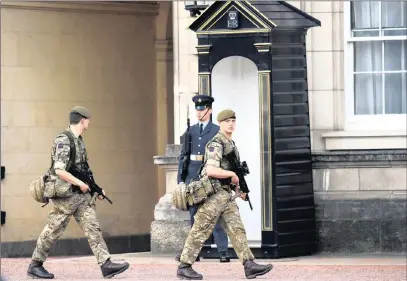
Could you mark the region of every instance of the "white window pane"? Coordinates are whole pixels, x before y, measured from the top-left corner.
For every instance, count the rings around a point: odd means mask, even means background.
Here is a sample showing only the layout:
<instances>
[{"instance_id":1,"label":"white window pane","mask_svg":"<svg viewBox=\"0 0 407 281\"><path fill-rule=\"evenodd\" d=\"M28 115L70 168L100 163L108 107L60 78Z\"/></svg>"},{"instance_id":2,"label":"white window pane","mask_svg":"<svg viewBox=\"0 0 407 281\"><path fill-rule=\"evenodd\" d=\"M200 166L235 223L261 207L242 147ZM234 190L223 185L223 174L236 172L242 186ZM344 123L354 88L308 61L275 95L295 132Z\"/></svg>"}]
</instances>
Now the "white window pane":
<instances>
[{"instance_id":1,"label":"white window pane","mask_svg":"<svg viewBox=\"0 0 407 281\"><path fill-rule=\"evenodd\" d=\"M393 73L389 74L385 74L385 114L406 114L406 104L407 100L406 93L407 89L406 85L407 73Z\"/></svg>"},{"instance_id":2,"label":"white window pane","mask_svg":"<svg viewBox=\"0 0 407 281\"><path fill-rule=\"evenodd\" d=\"M393 29L391 30L383 30L383 35L386 36L403 36L407 35L407 29Z\"/></svg>"},{"instance_id":3,"label":"white window pane","mask_svg":"<svg viewBox=\"0 0 407 281\"><path fill-rule=\"evenodd\" d=\"M406 48L405 46L407 45L404 39L404 42L400 40L401 41L385 41L384 44L384 70L389 71L406 70L406 67L405 62L407 58ZM404 59L404 63L403 65L403 61Z\"/></svg>"},{"instance_id":4,"label":"white window pane","mask_svg":"<svg viewBox=\"0 0 407 281\"><path fill-rule=\"evenodd\" d=\"M407 2L403 1L382 1L382 24L383 28L390 27L407 27Z\"/></svg>"},{"instance_id":5,"label":"white window pane","mask_svg":"<svg viewBox=\"0 0 407 281\"><path fill-rule=\"evenodd\" d=\"M382 114L383 110L382 95L382 74L355 74L354 80L355 82L355 115L378 114Z\"/></svg>"},{"instance_id":6,"label":"white window pane","mask_svg":"<svg viewBox=\"0 0 407 281\"><path fill-rule=\"evenodd\" d=\"M382 41L362 41L360 42L354 42L354 50L355 72L378 71L382 71L382 56L381 58L382 52Z\"/></svg>"},{"instance_id":7,"label":"white window pane","mask_svg":"<svg viewBox=\"0 0 407 281\"><path fill-rule=\"evenodd\" d=\"M380 36L380 30L370 30L366 31L365 30L361 31L352 31L353 37L371 37Z\"/></svg>"},{"instance_id":8,"label":"white window pane","mask_svg":"<svg viewBox=\"0 0 407 281\"><path fill-rule=\"evenodd\" d=\"M379 17L380 2L374 1L352 1L351 4L352 26L351 24L352 29L363 29L378 28L380 25L380 15Z\"/></svg>"}]
</instances>

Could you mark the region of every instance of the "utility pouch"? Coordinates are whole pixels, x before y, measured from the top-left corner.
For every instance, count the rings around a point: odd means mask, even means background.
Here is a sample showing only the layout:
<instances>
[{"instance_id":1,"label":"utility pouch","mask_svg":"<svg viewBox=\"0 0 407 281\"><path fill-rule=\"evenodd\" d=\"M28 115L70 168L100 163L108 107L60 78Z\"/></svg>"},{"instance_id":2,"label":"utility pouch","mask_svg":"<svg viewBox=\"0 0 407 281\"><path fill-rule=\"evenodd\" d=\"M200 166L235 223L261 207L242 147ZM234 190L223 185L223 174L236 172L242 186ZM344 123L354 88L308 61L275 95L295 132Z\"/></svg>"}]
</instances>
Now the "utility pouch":
<instances>
[{"instance_id":1,"label":"utility pouch","mask_svg":"<svg viewBox=\"0 0 407 281\"><path fill-rule=\"evenodd\" d=\"M188 205L192 206L201 204L205 202L208 198L216 192L216 191L212 183L207 175L200 177L196 180L188 184L187 189L187 197Z\"/></svg>"},{"instance_id":2,"label":"utility pouch","mask_svg":"<svg viewBox=\"0 0 407 281\"><path fill-rule=\"evenodd\" d=\"M50 199L60 198L64 198L72 196L73 192L72 191L72 186L69 182L64 181L57 176L51 174L45 183L44 193L44 197Z\"/></svg>"},{"instance_id":3,"label":"utility pouch","mask_svg":"<svg viewBox=\"0 0 407 281\"><path fill-rule=\"evenodd\" d=\"M51 166L49 171L49 175L47 179L44 183L44 198L49 199L64 198L73 196L73 189L71 184L63 180L56 175L53 166L54 162L51 158ZM71 166L75 164L76 156L76 149L74 137L70 131L67 130L61 133L67 136L69 140L70 144L70 154L69 159L66 170L68 171Z\"/></svg>"}]
</instances>

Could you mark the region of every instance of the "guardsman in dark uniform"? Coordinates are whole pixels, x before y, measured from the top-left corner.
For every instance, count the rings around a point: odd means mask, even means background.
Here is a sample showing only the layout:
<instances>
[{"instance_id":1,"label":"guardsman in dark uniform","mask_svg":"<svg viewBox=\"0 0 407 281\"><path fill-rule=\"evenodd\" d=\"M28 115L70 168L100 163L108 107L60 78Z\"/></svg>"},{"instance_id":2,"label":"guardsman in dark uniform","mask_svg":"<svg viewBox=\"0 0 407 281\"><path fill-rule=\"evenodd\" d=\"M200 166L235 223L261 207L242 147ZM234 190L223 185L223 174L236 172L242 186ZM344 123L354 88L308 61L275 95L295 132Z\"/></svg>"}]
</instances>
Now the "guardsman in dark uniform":
<instances>
[{"instance_id":1,"label":"guardsman in dark uniform","mask_svg":"<svg viewBox=\"0 0 407 281\"><path fill-rule=\"evenodd\" d=\"M196 114L198 120L198 123L190 127L189 132L191 136L191 148L190 159L188 167L188 172L185 181L187 184L194 178L198 176L205 152L205 145L219 132L219 126L212 123L210 119L212 111L212 103L215 101L213 97L205 95L195 95L192 100L195 104ZM220 262L229 262L230 260L228 253L228 239L227 235L223 229L219 224L216 224L213 234L220 258ZM182 146L178 171L178 184L184 180L181 179L182 163L183 155L185 155L184 146ZM189 208L191 220L191 228L194 223L194 217L198 210L197 206ZM179 261L181 255L177 255L175 260ZM199 260L199 255L196 259Z\"/></svg>"}]
</instances>

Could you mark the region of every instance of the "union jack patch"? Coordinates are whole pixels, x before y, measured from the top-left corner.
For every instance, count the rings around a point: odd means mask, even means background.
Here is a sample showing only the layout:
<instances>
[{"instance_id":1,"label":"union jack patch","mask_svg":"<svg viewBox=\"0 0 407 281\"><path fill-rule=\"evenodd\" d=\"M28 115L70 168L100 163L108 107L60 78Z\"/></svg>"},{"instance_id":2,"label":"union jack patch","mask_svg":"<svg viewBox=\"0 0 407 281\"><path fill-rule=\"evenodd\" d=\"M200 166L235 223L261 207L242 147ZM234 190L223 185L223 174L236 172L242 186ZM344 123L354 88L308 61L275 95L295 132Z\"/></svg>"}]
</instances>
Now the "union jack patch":
<instances>
[{"instance_id":1,"label":"union jack patch","mask_svg":"<svg viewBox=\"0 0 407 281\"><path fill-rule=\"evenodd\" d=\"M58 143L57 147L58 149L62 149L63 147L63 143Z\"/></svg>"},{"instance_id":2,"label":"union jack patch","mask_svg":"<svg viewBox=\"0 0 407 281\"><path fill-rule=\"evenodd\" d=\"M209 152L214 152L215 148L213 147L209 147Z\"/></svg>"}]
</instances>

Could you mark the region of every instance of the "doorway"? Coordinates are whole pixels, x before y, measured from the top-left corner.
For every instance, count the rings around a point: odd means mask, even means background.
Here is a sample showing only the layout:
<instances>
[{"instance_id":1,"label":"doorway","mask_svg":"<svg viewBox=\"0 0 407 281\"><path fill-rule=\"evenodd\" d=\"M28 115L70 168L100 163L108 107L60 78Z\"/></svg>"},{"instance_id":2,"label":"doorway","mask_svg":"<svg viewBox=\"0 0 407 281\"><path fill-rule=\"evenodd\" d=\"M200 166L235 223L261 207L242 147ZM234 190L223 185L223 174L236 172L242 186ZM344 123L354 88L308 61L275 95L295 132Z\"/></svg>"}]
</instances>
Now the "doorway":
<instances>
[{"instance_id":1,"label":"doorway","mask_svg":"<svg viewBox=\"0 0 407 281\"><path fill-rule=\"evenodd\" d=\"M215 101L213 105L213 123L218 124L216 119L219 112L225 109L231 109L235 111L237 125L233 137L240 154L240 161L246 161L250 172L245 178L250 190L249 196L254 210L250 210L249 203L239 199L236 200L246 232L250 247L261 247L262 219L261 181L262 177L261 164L261 148L260 107L258 79L258 70L256 64L247 58L239 56L231 56L223 59L213 66L211 78L211 91Z\"/></svg>"}]
</instances>

